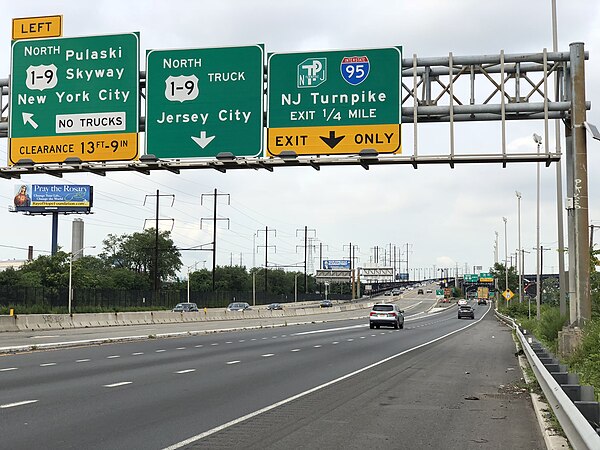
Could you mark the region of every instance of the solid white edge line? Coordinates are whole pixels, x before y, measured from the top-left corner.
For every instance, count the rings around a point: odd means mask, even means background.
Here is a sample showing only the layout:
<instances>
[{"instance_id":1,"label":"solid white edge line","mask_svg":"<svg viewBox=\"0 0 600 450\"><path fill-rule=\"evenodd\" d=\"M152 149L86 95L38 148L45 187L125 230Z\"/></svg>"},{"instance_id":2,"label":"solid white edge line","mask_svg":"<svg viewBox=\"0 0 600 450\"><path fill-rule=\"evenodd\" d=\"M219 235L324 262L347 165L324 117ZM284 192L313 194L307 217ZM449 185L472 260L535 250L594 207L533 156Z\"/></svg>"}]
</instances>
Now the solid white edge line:
<instances>
[{"instance_id":1,"label":"solid white edge line","mask_svg":"<svg viewBox=\"0 0 600 450\"><path fill-rule=\"evenodd\" d=\"M14 407L20 406L33 403L38 402L38 400L26 400L28 401L24 401L12 403L8 404L0 405L0 409L4 409Z\"/></svg>"},{"instance_id":2,"label":"solid white edge line","mask_svg":"<svg viewBox=\"0 0 600 450\"><path fill-rule=\"evenodd\" d=\"M412 348L408 349L362 368L293 396L270 405L221 425L180 442L164 448L163 450L175 450L190 444L218 432L286 404L327 387L349 378L353 376L383 364L391 360L404 355L408 353L436 342L466 329L478 323L490 312L491 305L486 312L476 321L472 322L465 326L427 342L418 345Z\"/></svg>"}]
</instances>

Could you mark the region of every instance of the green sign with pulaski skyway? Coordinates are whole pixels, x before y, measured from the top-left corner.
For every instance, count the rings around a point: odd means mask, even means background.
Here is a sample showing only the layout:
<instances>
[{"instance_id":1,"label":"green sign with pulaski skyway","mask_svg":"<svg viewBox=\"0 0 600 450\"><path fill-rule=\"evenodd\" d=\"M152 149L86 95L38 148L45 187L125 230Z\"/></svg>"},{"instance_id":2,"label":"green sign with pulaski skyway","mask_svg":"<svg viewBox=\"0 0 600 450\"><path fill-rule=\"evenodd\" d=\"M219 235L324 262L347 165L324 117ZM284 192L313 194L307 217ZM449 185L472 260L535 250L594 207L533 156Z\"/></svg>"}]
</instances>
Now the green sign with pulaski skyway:
<instances>
[{"instance_id":1,"label":"green sign with pulaski skyway","mask_svg":"<svg viewBox=\"0 0 600 450\"><path fill-rule=\"evenodd\" d=\"M147 52L146 152L161 158L191 158L214 157L223 152L229 152L237 156L256 156L262 153L263 129L264 52L261 45L202 49L154 50Z\"/></svg>"},{"instance_id":2,"label":"green sign with pulaski skyway","mask_svg":"<svg viewBox=\"0 0 600 450\"><path fill-rule=\"evenodd\" d=\"M49 163L62 162L68 158L78 158L83 161L131 160L138 156L139 103L139 36L135 33L83 37L18 40L12 44L9 134L10 141L9 164L13 164L22 159L30 159L37 163Z\"/></svg>"}]
</instances>

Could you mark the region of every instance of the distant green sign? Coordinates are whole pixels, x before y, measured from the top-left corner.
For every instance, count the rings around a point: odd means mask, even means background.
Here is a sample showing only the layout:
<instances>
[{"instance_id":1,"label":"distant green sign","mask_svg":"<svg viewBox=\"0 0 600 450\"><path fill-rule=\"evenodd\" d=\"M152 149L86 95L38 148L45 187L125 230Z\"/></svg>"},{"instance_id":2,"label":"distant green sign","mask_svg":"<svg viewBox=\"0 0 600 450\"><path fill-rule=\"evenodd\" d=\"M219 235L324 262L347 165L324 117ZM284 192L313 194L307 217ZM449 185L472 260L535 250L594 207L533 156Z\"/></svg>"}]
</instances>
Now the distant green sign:
<instances>
[{"instance_id":1,"label":"distant green sign","mask_svg":"<svg viewBox=\"0 0 600 450\"><path fill-rule=\"evenodd\" d=\"M441 289L436 289L436 294L437 296L441 296L444 295L444 291Z\"/></svg>"},{"instance_id":2,"label":"distant green sign","mask_svg":"<svg viewBox=\"0 0 600 450\"><path fill-rule=\"evenodd\" d=\"M479 280L479 276L476 274L464 274L463 278L465 283L466 282L473 283L477 283Z\"/></svg>"},{"instance_id":3,"label":"distant green sign","mask_svg":"<svg viewBox=\"0 0 600 450\"><path fill-rule=\"evenodd\" d=\"M146 154L153 154L160 158L186 158L213 157L222 152L229 152L237 156L256 156L262 153L263 141L264 52L262 45L255 46L199 49L163 50L152 50L147 53L146 133Z\"/></svg>"}]
</instances>

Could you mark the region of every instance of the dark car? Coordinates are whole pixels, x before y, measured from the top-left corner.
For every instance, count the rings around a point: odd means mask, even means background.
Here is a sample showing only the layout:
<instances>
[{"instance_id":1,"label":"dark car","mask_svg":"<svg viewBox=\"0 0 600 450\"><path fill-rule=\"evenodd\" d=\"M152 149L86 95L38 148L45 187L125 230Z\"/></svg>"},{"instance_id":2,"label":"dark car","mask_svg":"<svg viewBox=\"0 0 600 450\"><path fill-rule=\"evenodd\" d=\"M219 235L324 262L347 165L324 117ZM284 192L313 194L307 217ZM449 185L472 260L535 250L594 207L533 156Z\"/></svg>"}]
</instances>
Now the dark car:
<instances>
[{"instance_id":1,"label":"dark car","mask_svg":"<svg viewBox=\"0 0 600 450\"><path fill-rule=\"evenodd\" d=\"M272 303L267 306L268 311L269 310L283 310L283 308L281 304L277 303Z\"/></svg>"},{"instance_id":2,"label":"dark car","mask_svg":"<svg viewBox=\"0 0 600 450\"><path fill-rule=\"evenodd\" d=\"M229 304L227 308L227 311L243 311L251 309L249 304L246 302L236 302Z\"/></svg>"},{"instance_id":3,"label":"dark car","mask_svg":"<svg viewBox=\"0 0 600 450\"><path fill-rule=\"evenodd\" d=\"M422 294L420 295L424 294L424 290L422 289L418 289L417 294Z\"/></svg>"},{"instance_id":4,"label":"dark car","mask_svg":"<svg viewBox=\"0 0 600 450\"><path fill-rule=\"evenodd\" d=\"M371 329L376 328L380 328L381 325L388 326L392 326L396 329L404 329L404 311L399 309L397 305L389 303L374 304L369 315L369 324Z\"/></svg>"},{"instance_id":5,"label":"dark car","mask_svg":"<svg viewBox=\"0 0 600 450\"><path fill-rule=\"evenodd\" d=\"M187 303L180 303L175 306L172 311L175 312L197 312L199 311L196 303L189 303L185 302Z\"/></svg>"},{"instance_id":6,"label":"dark car","mask_svg":"<svg viewBox=\"0 0 600 450\"><path fill-rule=\"evenodd\" d=\"M474 319L474 310L472 306L468 305L460 305L458 311L458 319L462 319L464 317L472 319Z\"/></svg>"},{"instance_id":7,"label":"dark car","mask_svg":"<svg viewBox=\"0 0 600 450\"><path fill-rule=\"evenodd\" d=\"M331 301L329 300L323 300L322 302L321 300L320 307L322 308L329 307L333 307L333 305Z\"/></svg>"},{"instance_id":8,"label":"dark car","mask_svg":"<svg viewBox=\"0 0 600 450\"><path fill-rule=\"evenodd\" d=\"M487 305L487 300L484 298L478 298L478 300L477 304L480 305Z\"/></svg>"}]
</instances>

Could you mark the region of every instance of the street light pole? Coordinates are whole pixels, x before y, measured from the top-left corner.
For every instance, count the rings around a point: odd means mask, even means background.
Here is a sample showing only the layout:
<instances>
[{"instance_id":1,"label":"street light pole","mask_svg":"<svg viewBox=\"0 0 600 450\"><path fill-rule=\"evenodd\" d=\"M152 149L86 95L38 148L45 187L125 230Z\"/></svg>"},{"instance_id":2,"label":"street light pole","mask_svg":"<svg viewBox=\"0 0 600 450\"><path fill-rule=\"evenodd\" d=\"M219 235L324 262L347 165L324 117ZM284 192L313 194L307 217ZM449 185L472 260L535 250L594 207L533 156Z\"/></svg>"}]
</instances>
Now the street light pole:
<instances>
[{"instance_id":1,"label":"street light pole","mask_svg":"<svg viewBox=\"0 0 600 450\"><path fill-rule=\"evenodd\" d=\"M519 294L519 303L522 303L522 287L523 265L521 247L521 194L519 191L515 191L518 202L518 253L517 264L519 276L518 280L519 284L518 288Z\"/></svg>"},{"instance_id":2,"label":"street light pole","mask_svg":"<svg viewBox=\"0 0 600 450\"><path fill-rule=\"evenodd\" d=\"M72 284L72 266L73 258L87 248L95 248L95 246L87 246L89 247L84 247L75 252L71 252L69 258L69 279L68 302L68 312L70 316L72 312L72 299L73 295Z\"/></svg>"},{"instance_id":3,"label":"street light pole","mask_svg":"<svg viewBox=\"0 0 600 450\"><path fill-rule=\"evenodd\" d=\"M503 217L505 232L505 291L508 290L508 252L507 247L508 249L507 242L507 218Z\"/></svg>"},{"instance_id":4,"label":"street light pole","mask_svg":"<svg viewBox=\"0 0 600 450\"><path fill-rule=\"evenodd\" d=\"M536 291L536 317L539 321L541 317L541 296L540 298L541 291L540 286L541 286L540 263L541 263L540 258L541 253L540 250L540 164L538 161L537 165L536 180L537 199L536 214L536 258L537 262L536 283L537 288ZM540 154L542 140L541 136L534 133L533 138L537 146L537 153Z\"/></svg>"}]
</instances>

